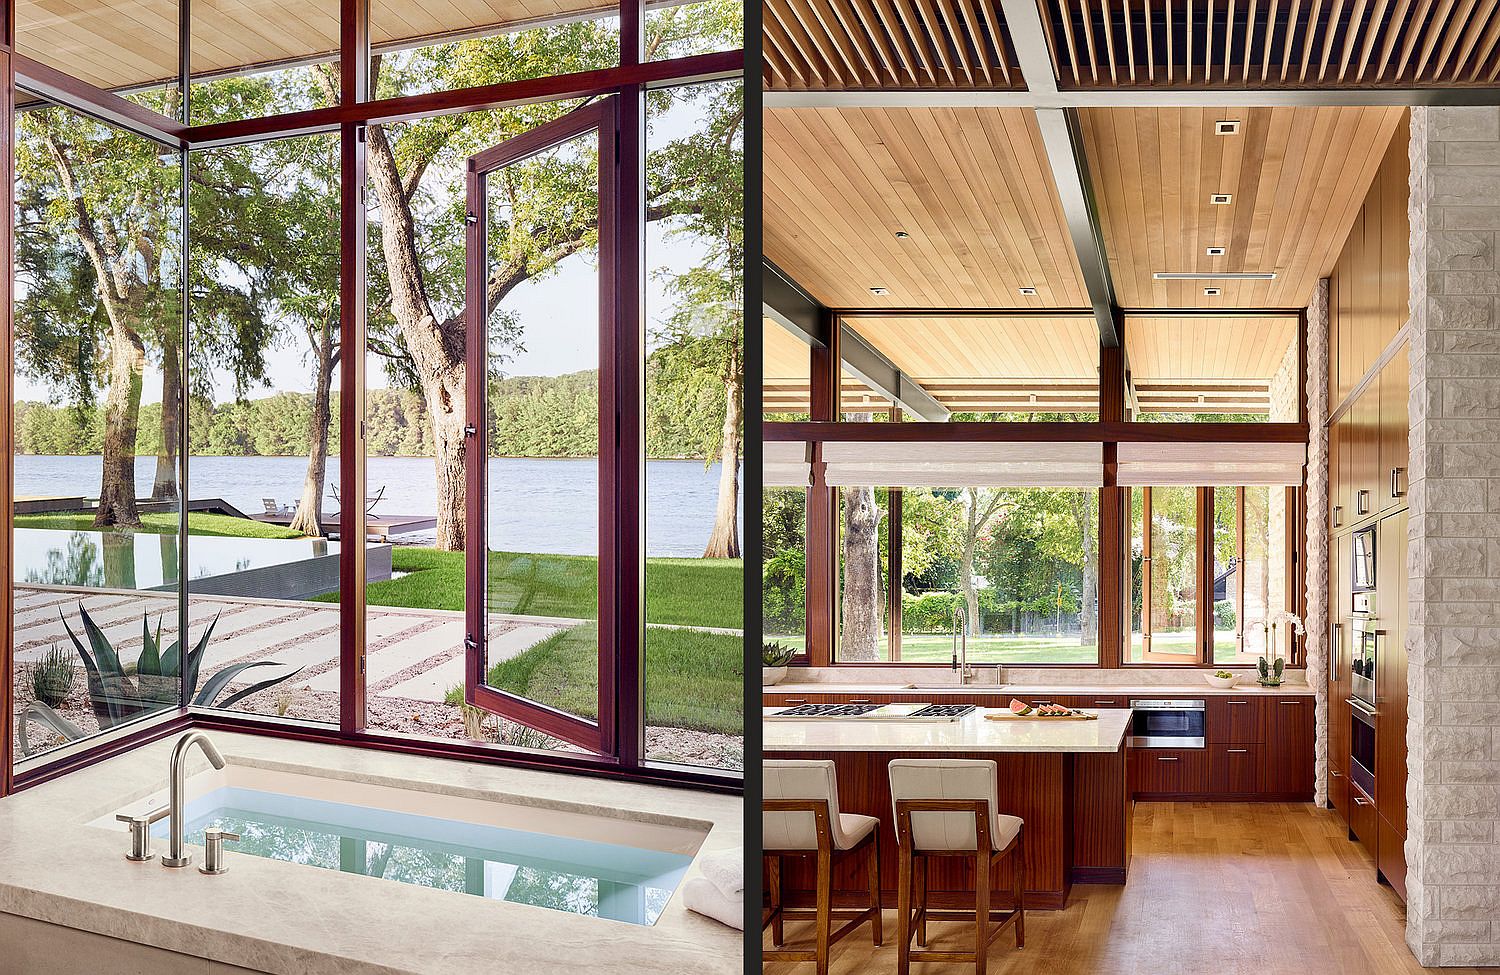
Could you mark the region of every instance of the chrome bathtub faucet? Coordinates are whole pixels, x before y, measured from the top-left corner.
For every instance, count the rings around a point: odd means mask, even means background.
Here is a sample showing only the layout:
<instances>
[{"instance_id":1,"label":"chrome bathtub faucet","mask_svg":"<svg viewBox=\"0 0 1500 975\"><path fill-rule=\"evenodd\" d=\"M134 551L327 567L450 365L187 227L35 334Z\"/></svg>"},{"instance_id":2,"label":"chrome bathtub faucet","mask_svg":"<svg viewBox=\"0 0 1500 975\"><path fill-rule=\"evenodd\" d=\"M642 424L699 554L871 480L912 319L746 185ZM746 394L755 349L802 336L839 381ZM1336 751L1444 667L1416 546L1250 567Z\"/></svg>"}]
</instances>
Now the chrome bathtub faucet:
<instances>
[{"instance_id":1,"label":"chrome bathtub faucet","mask_svg":"<svg viewBox=\"0 0 1500 975\"><path fill-rule=\"evenodd\" d=\"M179 739L173 749L169 770L169 796L168 807L169 827L168 850L160 859L164 867L185 867L191 863L193 855L185 850L185 797L186 755L194 744L200 747L215 769L223 769L226 763L221 754L207 736L201 732L190 732ZM220 854L216 861L221 861L222 848ZM221 862L216 862L214 866L222 866Z\"/></svg>"}]
</instances>

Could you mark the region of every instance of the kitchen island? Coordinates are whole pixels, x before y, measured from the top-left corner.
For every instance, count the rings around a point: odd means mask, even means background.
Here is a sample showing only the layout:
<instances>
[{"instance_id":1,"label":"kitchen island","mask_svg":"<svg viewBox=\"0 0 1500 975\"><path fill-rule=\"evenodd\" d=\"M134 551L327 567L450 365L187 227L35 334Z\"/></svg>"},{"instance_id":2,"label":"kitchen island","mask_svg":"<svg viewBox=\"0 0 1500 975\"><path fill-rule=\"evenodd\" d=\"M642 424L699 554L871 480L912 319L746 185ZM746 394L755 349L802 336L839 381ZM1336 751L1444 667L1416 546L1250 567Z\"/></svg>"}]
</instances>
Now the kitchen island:
<instances>
[{"instance_id":1,"label":"kitchen island","mask_svg":"<svg viewBox=\"0 0 1500 975\"><path fill-rule=\"evenodd\" d=\"M763 726L766 759L832 759L837 767L841 811L879 817L883 890L890 905L895 903L897 860L887 766L893 758L983 758L998 762L1000 812L1024 818L1027 874L1027 909L1061 909L1073 882L1124 884L1128 870L1130 814L1126 737L1131 715L1130 709L1099 709L1097 720L1015 719L990 720L984 716L993 710L981 708L953 722L870 718L790 720L773 717L782 708L766 708ZM933 865L928 894L934 907L973 906L973 872L965 862ZM788 861L782 878L789 903L810 903L813 884L810 866ZM861 864L834 871L835 897L853 903L868 895ZM996 908L1008 907L1009 878L995 879Z\"/></svg>"}]
</instances>

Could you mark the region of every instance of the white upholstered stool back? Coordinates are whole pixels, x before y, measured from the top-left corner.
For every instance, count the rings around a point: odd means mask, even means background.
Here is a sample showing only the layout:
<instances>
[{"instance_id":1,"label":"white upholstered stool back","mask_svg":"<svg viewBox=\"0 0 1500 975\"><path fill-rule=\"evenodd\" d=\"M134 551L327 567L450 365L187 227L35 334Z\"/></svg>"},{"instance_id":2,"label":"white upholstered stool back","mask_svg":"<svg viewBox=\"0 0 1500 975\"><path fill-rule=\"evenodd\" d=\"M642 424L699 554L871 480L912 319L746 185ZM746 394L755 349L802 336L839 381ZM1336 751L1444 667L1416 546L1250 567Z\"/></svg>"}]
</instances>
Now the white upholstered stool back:
<instances>
[{"instance_id":1,"label":"white upholstered stool back","mask_svg":"<svg viewBox=\"0 0 1500 975\"><path fill-rule=\"evenodd\" d=\"M857 817L840 817L835 766L832 760L765 760L763 764L763 798L767 800L785 799L826 801L828 808L829 825L835 849L848 849L869 832L868 828L860 829L852 836L844 820ZM763 811L763 847L768 850L816 850L818 846L815 816L810 812L783 812Z\"/></svg>"},{"instance_id":2,"label":"white upholstered stool back","mask_svg":"<svg viewBox=\"0 0 1500 975\"><path fill-rule=\"evenodd\" d=\"M997 764L990 760L954 759L895 759L888 766L893 804L901 800L934 800L938 799L985 800L989 803L991 839L994 850L1004 849L1017 834L1022 824L1020 818L999 814L998 807ZM911 815L912 846L916 851L975 851L978 843L975 816L972 812L914 811Z\"/></svg>"}]
</instances>

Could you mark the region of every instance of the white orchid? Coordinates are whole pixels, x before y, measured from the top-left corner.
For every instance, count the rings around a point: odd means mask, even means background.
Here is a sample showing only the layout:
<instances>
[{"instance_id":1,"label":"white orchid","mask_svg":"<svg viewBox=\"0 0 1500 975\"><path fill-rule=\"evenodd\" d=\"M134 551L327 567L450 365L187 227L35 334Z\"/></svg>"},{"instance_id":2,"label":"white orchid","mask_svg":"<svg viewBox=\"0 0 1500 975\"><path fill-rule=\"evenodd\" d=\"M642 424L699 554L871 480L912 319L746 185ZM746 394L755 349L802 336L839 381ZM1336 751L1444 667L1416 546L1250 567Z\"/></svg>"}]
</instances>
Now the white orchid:
<instances>
[{"instance_id":1,"label":"white orchid","mask_svg":"<svg viewBox=\"0 0 1500 975\"><path fill-rule=\"evenodd\" d=\"M1269 616L1269 623L1273 626L1278 623L1285 623L1290 626L1295 634L1300 635L1305 635L1305 629L1304 624L1301 618L1292 613L1284 611L1279 611Z\"/></svg>"}]
</instances>

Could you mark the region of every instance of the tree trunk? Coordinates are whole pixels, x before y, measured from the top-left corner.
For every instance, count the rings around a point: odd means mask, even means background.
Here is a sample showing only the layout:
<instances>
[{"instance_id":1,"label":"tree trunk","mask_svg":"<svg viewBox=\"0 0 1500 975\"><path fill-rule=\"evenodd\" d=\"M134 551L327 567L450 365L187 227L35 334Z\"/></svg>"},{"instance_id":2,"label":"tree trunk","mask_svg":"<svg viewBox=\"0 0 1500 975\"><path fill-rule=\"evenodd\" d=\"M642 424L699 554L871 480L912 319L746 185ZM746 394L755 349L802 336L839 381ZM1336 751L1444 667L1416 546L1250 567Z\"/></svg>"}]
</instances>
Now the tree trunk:
<instances>
[{"instance_id":1,"label":"tree trunk","mask_svg":"<svg viewBox=\"0 0 1500 975\"><path fill-rule=\"evenodd\" d=\"M302 493L289 529L310 537L322 537L322 503L326 478L331 415L330 405L332 378L335 361L332 353L330 331L324 328L321 346L317 351L318 360L312 413L309 423L309 456Z\"/></svg>"},{"instance_id":2,"label":"tree trunk","mask_svg":"<svg viewBox=\"0 0 1500 975\"><path fill-rule=\"evenodd\" d=\"M842 489L844 512L844 533L842 607L842 626L839 644L839 660L844 661L872 661L880 658L883 598L881 589L878 527L880 520L873 487L857 486Z\"/></svg>"},{"instance_id":3,"label":"tree trunk","mask_svg":"<svg viewBox=\"0 0 1500 975\"><path fill-rule=\"evenodd\" d=\"M973 570L976 542L976 533L970 532L966 534L962 555L960 570L962 590L967 617L967 632L971 635L979 635L979 608L977 594L973 581Z\"/></svg>"},{"instance_id":4,"label":"tree trunk","mask_svg":"<svg viewBox=\"0 0 1500 975\"><path fill-rule=\"evenodd\" d=\"M464 551L466 543L466 492L465 457L466 442L462 387L461 382L458 387L457 408L453 408L451 398L445 410L429 396L428 402L434 428L437 501L436 547L449 551ZM483 445L476 438L473 449L483 451ZM440 394L448 387L440 386L434 391Z\"/></svg>"},{"instance_id":5,"label":"tree trunk","mask_svg":"<svg viewBox=\"0 0 1500 975\"><path fill-rule=\"evenodd\" d=\"M726 384L726 400L720 459L721 466L714 528L704 553L704 558L739 558L741 554L738 524L738 468L740 449L740 427L742 411L742 381L736 369Z\"/></svg>"},{"instance_id":6,"label":"tree trunk","mask_svg":"<svg viewBox=\"0 0 1500 975\"><path fill-rule=\"evenodd\" d=\"M103 466L99 505L94 523L96 527L119 526L138 526L140 521L137 509L134 466L145 359L144 345L138 333L116 320L112 324L110 334L110 375L105 407L105 432L103 446Z\"/></svg>"},{"instance_id":7,"label":"tree trunk","mask_svg":"<svg viewBox=\"0 0 1500 975\"><path fill-rule=\"evenodd\" d=\"M168 341L163 347L161 446L157 454L155 478L151 497L153 501L173 501L179 498L177 467L182 419L182 393L181 370L179 359L180 349L176 342Z\"/></svg>"}]
</instances>

